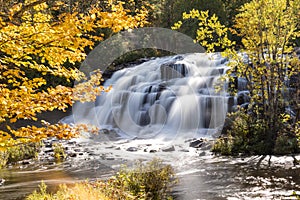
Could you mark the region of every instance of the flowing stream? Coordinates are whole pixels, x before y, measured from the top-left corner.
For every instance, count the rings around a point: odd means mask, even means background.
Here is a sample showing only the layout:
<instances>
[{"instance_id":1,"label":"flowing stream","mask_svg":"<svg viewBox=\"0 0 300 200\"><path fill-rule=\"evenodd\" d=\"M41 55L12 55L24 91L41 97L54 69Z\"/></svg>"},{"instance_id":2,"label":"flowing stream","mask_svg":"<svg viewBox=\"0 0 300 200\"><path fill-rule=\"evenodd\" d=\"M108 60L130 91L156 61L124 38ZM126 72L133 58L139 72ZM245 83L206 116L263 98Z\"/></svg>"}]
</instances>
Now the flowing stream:
<instances>
[{"instance_id":1,"label":"flowing stream","mask_svg":"<svg viewBox=\"0 0 300 200\"><path fill-rule=\"evenodd\" d=\"M219 81L219 77L227 71L226 60L218 54L189 54L153 59L138 65L115 72L111 78L105 82L106 86L113 85L112 91L102 94L95 103L77 103L73 108L73 115L61 120L65 123L87 123L101 127L100 134L92 137L88 134L78 139L64 142L69 156L64 163L55 163L51 156L51 141L44 146L39 161L25 161L0 171L0 175L5 181L0 187L0 199L6 200L13 199L22 199L29 193L36 189L38 184L43 180L49 185L50 190L54 190L60 183L73 183L77 181L101 179L111 176L124 163L130 166L136 159L149 160L155 157L159 157L174 167L179 179L179 185L175 186L172 194L175 199L185 199L189 200L204 199L289 199L293 191L300 192L300 166L293 163L294 159L290 156L272 157L257 156L241 158L231 158L215 156L211 154L208 147L195 148L190 145L191 138L204 138L207 143L217 137L222 128L227 112L234 110L237 105L245 105L249 99L245 86L245 82L241 79L237 80L238 95L234 97L229 96L226 92L227 85ZM220 91L216 92L215 86L219 84ZM295 157L300 160L300 155Z\"/></svg>"},{"instance_id":2,"label":"flowing stream","mask_svg":"<svg viewBox=\"0 0 300 200\"><path fill-rule=\"evenodd\" d=\"M222 127L227 111L235 104L234 99L228 107L228 102L231 97L225 92L226 84L222 84L218 93L215 88L218 83L220 84L219 77L225 73L227 68L225 59L218 54L188 54L154 59L136 66L115 72L111 78L104 84L107 86L112 85L113 89L109 93L103 94L98 98L95 104L93 103L76 104L73 109L73 117L70 119L65 119L66 122L87 123L95 125L99 127L108 129L117 128L119 133L125 136L143 138L153 138L154 136L169 137L180 137L189 138L188 134L203 136L210 136Z\"/></svg>"}]
</instances>

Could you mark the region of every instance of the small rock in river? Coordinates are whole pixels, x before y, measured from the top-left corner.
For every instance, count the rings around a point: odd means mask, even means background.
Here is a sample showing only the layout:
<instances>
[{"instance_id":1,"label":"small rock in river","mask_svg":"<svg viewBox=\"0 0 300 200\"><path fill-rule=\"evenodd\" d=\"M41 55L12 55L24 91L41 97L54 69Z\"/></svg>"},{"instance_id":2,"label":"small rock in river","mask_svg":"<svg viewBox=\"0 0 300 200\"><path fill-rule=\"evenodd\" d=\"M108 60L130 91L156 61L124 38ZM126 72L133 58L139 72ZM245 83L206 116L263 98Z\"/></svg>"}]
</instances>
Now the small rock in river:
<instances>
[{"instance_id":1,"label":"small rock in river","mask_svg":"<svg viewBox=\"0 0 300 200\"><path fill-rule=\"evenodd\" d=\"M204 142L203 139L198 139L191 141L189 145L189 147L198 148L200 148Z\"/></svg>"},{"instance_id":2,"label":"small rock in river","mask_svg":"<svg viewBox=\"0 0 300 200\"><path fill-rule=\"evenodd\" d=\"M165 152L170 152L175 151L175 147L173 146L174 145L170 146L162 148L162 151Z\"/></svg>"},{"instance_id":3,"label":"small rock in river","mask_svg":"<svg viewBox=\"0 0 300 200\"><path fill-rule=\"evenodd\" d=\"M153 149L148 152L150 153L156 153L157 151L158 150L153 150Z\"/></svg>"},{"instance_id":4,"label":"small rock in river","mask_svg":"<svg viewBox=\"0 0 300 200\"><path fill-rule=\"evenodd\" d=\"M27 165L31 163L27 160L23 160L25 161L22 161L22 165Z\"/></svg>"},{"instance_id":5,"label":"small rock in river","mask_svg":"<svg viewBox=\"0 0 300 200\"><path fill-rule=\"evenodd\" d=\"M2 186L4 184L5 180L5 179L0 178L0 186Z\"/></svg>"},{"instance_id":6,"label":"small rock in river","mask_svg":"<svg viewBox=\"0 0 300 200\"><path fill-rule=\"evenodd\" d=\"M138 148L136 147L130 147L126 149L128 150L126 151L134 152L138 151Z\"/></svg>"},{"instance_id":7,"label":"small rock in river","mask_svg":"<svg viewBox=\"0 0 300 200\"><path fill-rule=\"evenodd\" d=\"M205 156L206 154L204 151L200 153L199 156Z\"/></svg>"},{"instance_id":8,"label":"small rock in river","mask_svg":"<svg viewBox=\"0 0 300 200\"><path fill-rule=\"evenodd\" d=\"M69 156L72 157L76 157L78 155L75 153L70 153Z\"/></svg>"},{"instance_id":9,"label":"small rock in river","mask_svg":"<svg viewBox=\"0 0 300 200\"><path fill-rule=\"evenodd\" d=\"M178 151L185 152L189 152L189 150L187 149L181 149Z\"/></svg>"}]
</instances>

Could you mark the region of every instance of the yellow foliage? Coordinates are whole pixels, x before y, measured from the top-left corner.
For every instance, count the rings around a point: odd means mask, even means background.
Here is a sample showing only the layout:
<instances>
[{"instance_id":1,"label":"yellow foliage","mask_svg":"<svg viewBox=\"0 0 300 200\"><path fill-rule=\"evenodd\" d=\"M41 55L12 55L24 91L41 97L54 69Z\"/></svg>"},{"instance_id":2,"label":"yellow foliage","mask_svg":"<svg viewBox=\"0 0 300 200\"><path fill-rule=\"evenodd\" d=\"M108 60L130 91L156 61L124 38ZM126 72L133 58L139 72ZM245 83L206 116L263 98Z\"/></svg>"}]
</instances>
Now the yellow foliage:
<instances>
[{"instance_id":1,"label":"yellow foliage","mask_svg":"<svg viewBox=\"0 0 300 200\"><path fill-rule=\"evenodd\" d=\"M235 45L235 42L228 39L228 28L227 28L218 21L218 17L215 15L211 15L213 16L209 17L208 11L200 11L193 9L188 13L184 12L183 14L183 18L184 20L193 19L197 19L199 27L197 31L196 42L199 42L202 46L206 48L207 52L211 52L215 51L215 48L220 47L223 49L228 48L230 48ZM174 30L180 29L180 28L183 24L183 22L181 21L177 21L172 28Z\"/></svg>"},{"instance_id":2,"label":"yellow foliage","mask_svg":"<svg viewBox=\"0 0 300 200\"><path fill-rule=\"evenodd\" d=\"M249 108L253 110L257 115L257 119L267 119L270 130L274 130L277 125L276 123L287 107L290 106L299 111L299 95L296 91L295 94L289 94L289 89L288 80L293 76L298 76L300 69L300 60L293 51L296 43L295 40L300 38L300 0L254 0L243 5L235 17L235 24L233 28L229 29L220 23L215 15L209 16L208 11L203 11L193 10L188 13L183 13L183 19L197 19L199 23L196 39L209 53L218 50L223 50L222 55L228 58L230 68L227 72L227 74L222 80L232 79L232 73L239 77L244 77L247 81L247 87L251 94L251 98ZM235 46L235 42L230 40L228 36L230 32L236 35L242 39L242 44L239 46ZM185 22L179 21L171 28L179 29ZM291 120L285 116L283 123ZM293 88L299 91L299 85ZM246 54L249 59L244 59ZM286 98L288 93L290 98Z\"/></svg>"},{"instance_id":3,"label":"yellow foliage","mask_svg":"<svg viewBox=\"0 0 300 200\"><path fill-rule=\"evenodd\" d=\"M68 5L63 1L55 1L54 3L48 0L27 0L22 3L16 3L11 7L7 9L7 13L0 13L0 123L14 123L21 119L37 120L36 114L46 111L59 110L64 110L77 101L94 101L97 95L110 90L101 86L101 74L98 70L89 77L87 77L75 67L75 64L84 60L86 56L86 47L93 48L96 42L103 40L104 36L103 33L97 34L103 28L118 32L122 30L135 28L147 24L147 9L136 10L135 15L131 15L129 10L124 9L122 2L111 1L105 11L99 6L94 6L83 13L65 9ZM47 137L55 137L67 139L78 135L80 131L83 131L82 127L71 127L67 125L58 124L56 125L47 125L43 127L23 127L15 131L9 127L5 130L0 130L0 146L2 148L24 142L37 141ZM67 81L74 80L81 82L73 88L60 85L53 87L48 86L45 77L46 75L65 77ZM26 71L33 70L40 72L43 76L32 78L27 77ZM64 67L65 62L67 62L74 66Z\"/></svg>"}]
</instances>

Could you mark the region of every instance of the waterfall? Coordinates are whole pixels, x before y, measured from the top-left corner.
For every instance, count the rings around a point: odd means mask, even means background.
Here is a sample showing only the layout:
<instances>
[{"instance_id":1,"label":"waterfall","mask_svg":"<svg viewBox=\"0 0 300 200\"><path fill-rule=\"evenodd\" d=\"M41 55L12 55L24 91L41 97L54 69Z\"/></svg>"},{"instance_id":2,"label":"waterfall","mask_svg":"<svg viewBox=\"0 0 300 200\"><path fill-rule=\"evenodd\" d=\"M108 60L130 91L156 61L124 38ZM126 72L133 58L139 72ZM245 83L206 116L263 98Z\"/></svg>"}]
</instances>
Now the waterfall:
<instances>
[{"instance_id":1,"label":"waterfall","mask_svg":"<svg viewBox=\"0 0 300 200\"><path fill-rule=\"evenodd\" d=\"M146 138L157 136L161 136L165 137L170 136L210 136L220 129L223 125L226 115L231 106L229 101L230 97L226 92L226 84L221 92L216 92L214 85L219 81L219 77L227 71L226 59L221 57L220 53L208 54L200 53L173 56L153 59L133 67L120 70L114 73L111 78L106 81L104 85L107 86L112 85L113 89L108 93L104 93L98 97L95 103L76 103L73 108L73 115L76 123L87 123L95 125L101 128L114 129L124 136Z\"/></svg>"}]
</instances>

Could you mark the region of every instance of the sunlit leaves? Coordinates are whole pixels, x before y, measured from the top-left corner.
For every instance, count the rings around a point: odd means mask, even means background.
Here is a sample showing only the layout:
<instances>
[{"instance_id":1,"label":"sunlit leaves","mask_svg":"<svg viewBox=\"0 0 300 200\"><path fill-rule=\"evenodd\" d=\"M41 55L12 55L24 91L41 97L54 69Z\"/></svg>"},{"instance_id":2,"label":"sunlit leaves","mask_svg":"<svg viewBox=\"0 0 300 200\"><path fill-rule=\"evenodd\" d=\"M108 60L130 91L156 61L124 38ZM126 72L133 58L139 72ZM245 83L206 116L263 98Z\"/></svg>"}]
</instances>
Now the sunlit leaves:
<instances>
[{"instance_id":1,"label":"sunlit leaves","mask_svg":"<svg viewBox=\"0 0 300 200\"><path fill-rule=\"evenodd\" d=\"M6 8L6 13L0 13L0 123L12 124L20 120L38 120L36 115L41 112L57 110L65 110L76 101L94 101L98 95L111 89L101 86L101 73L97 70L88 78L74 66L84 60L86 56L86 49L95 47L95 43L103 40L105 36L101 30L108 29L115 33L124 30L144 26L147 22L148 11L143 7L136 9L133 16L132 11L124 8L124 3L119 1L110 1L105 8L95 5L83 12L76 8L79 4L69 5L70 1L26 0ZM16 130L8 126L0 132L0 148L26 142L38 141L47 137L55 137L67 139L78 135L80 131L86 131L88 127L73 127L61 124L53 125L45 123L43 127L28 126ZM61 85L55 86L49 86L45 77L50 75L61 77L70 82L75 80L80 83L73 88ZM37 72L42 75L38 77L28 76L28 69Z\"/></svg>"},{"instance_id":2,"label":"sunlit leaves","mask_svg":"<svg viewBox=\"0 0 300 200\"><path fill-rule=\"evenodd\" d=\"M183 13L183 20L174 24L173 29L179 29L188 19L197 19L199 24L197 32L196 41L206 48L208 52L219 50L223 51L222 55L228 58L229 62L227 64L230 68L223 80L232 80L232 76L242 77L247 80L247 87L250 93L251 98L249 107L250 113L254 114L257 119L267 123L270 138L275 138L280 128L277 122L285 123L293 121L294 130L299 130L298 125L300 104L299 87L299 79L300 63L299 59L294 52L295 39L300 37L300 0L253 0L243 5L235 18L235 24L233 28L228 29L220 23L215 15L209 16L209 12L200 12L196 10L192 10L188 13ZM242 38L242 46L235 46L235 41L230 41L228 36L229 32ZM285 116L286 108L292 108L296 113L290 118ZM289 81L292 76L297 76L298 82L291 88ZM231 84L235 87L238 86Z\"/></svg>"},{"instance_id":3,"label":"sunlit leaves","mask_svg":"<svg viewBox=\"0 0 300 200\"><path fill-rule=\"evenodd\" d=\"M211 52L216 50L217 49L221 49L230 48L236 43L228 39L228 28L227 28L218 21L218 17L216 15L212 15L210 18L208 11L199 11L194 9L187 13L183 13L183 20L193 19L197 19L198 21L198 26L196 40L198 42L204 47L206 48L207 52ZM180 21L177 21L172 28L172 29L177 30L175 29L180 29L184 22Z\"/></svg>"}]
</instances>

